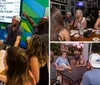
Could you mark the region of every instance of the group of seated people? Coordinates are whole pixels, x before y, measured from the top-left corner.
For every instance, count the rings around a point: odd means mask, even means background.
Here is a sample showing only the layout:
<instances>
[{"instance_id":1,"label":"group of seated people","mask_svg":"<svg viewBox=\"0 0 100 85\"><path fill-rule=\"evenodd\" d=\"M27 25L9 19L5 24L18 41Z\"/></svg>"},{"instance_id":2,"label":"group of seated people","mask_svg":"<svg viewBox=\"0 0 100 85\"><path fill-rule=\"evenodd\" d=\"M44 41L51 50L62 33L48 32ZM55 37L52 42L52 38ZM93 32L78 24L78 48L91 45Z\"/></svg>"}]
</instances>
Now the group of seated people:
<instances>
[{"instance_id":1,"label":"group of seated people","mask_svg":"<svg viewBox=\"0 0 100 85\"><path fill-rule=\"evenodd\" d=\"M55 64L56 69L62 70L66 69L70 69L68 70L72 69L70 65L71 59L68 59L67 56L68 56L65 50L64 52L63 50L62 55L63 56L58 57L55 62L54 64ZM77 64L76 62L76 67L85 66L86 66L86 60L85 60L83 55L82 54L80 55L78 60L76 60Z\"/></svg>"},{"instance_id":2,"label":"group of seated people","mask_svg":"<svg viewBox=\"0 0 100 85\"><path fill-rule=\"evenodd\" d=\"M71 61L70 63L71 60L68 59L68 55L67 55L66 51L63 51L61 56L57 57L57 58L54 62L54 54L51 50L51 80L56 79L60 76L57 76L57 74L56 70L58 70L62 71L67 69L70 74L72 70L72 66L70 65ZM76 66L74 67L85 67L87 63L86 60L85 60L83 55L80 55L78 60L76 60ZM59 84L59 85L63 82L60 80L56 80L61 82ZM74 64L75 64L75 63L74 62ZM61 78L60 77L60 79L61 79ZM51 82L52 84L52 81Z\"/></svg>"},{"instance_id":3,"label":"group of seated people","mask_svg":"<svg viewBox=\"0 0 100 85\"><path fill-rule=\"evenodd\" d=\"M85 16L84 18L83 14L82 10L76 10L76 12L75 19L72 15L71 12L66 12L66 15L64 21L66 26L66 22L67 23L72 26L75 25L73 26L78 28L76 29L80 28L80 24L81 25L85 28L87 28L87 18L90 18L88 17L86 18ZM99 16L93 28L96 29L100 29L99 24L100 26L100 10L98 14Z\"/></svg>"},{"instance_id":4,"label":"group of seated people","mask_svg":"<svg viewBox=\"0 0 100 85\"><path fill-rule=\"evenodd\" d=\"M0 82L4 82L5 85L48 85L49 83L48 65L48 32L48 21L47 17L43 17L39 22L37 25L31 18L30 18L26 12L23 13L23 14L27 19L30 23L34 29L34 32L30 38L27 43L27 49L24 49L19 46L19 44L21 39L22 33L23 35L23 30L20 25L21 21L21 20L20 16L14 16L12 19L12 23L6 27L8 35L7 36L5 44L6 45L4 49L6 49L6 53L4 58L5 74L0 74ZM0 43L1 44L4 42L2 41ZM11 45L8 47L6 46Z\"/></svg>"},{"instance_id":5,"label":"group of seated people","mask_svg":"<svg viewBox=\"0 0 100 85\"><path fill-rule=\"evenodd\" d=\"M79 9L77 10L76 11L75 17L72 16L71 12L66 12L66 15L64 19L63 20L63 16L60 10L56 8L52 8L51 11L51 31L50 29L51 33L51 40L54 41L70 41L71 40L70 37L70 31L72 28L75 29L79 30L83 28L84 29L82 30L87 29L87 18L83 16L83 14L82 10ZM100 22L100 18L99 16L93 28L96 30L100 30L100 26L99 28ZM100 13L99 11L99 15L100 17Z\"/></svg>"},{"instance_id":6,"label":"group of seated people","mask_svg":"<svg viewBox=\"0 0 100 85\"><path fill-rule=\"evenodd\" d=\"M87 70L84 74L82 78L82 80L80 84L81 85L100 85L100 78L99 80L100 74L99 76L100 72L100 49L99 51L100 47L100 43L94 43L92 44L91 53L89 54L88 61L87 63L86 61L83 56L84 55L80 55L80 57L77 61L76 67L78 68L79 67L86 67ZM66 52L63 52L61 57L59 57L55 60L57 61L54 61L54 57L55 57L53 52L51 51L50 55L51 54L50 58L51 56L51 85L61 85L62 83L61 79L63 78L58 78L59 76L57 74L57 70L62 70L62 71L66 69L71 73L70 69L74 70L73 69L70 65L67 58ZM58 68L61 67L63 68Z\"/></svg>"}]
</instances>

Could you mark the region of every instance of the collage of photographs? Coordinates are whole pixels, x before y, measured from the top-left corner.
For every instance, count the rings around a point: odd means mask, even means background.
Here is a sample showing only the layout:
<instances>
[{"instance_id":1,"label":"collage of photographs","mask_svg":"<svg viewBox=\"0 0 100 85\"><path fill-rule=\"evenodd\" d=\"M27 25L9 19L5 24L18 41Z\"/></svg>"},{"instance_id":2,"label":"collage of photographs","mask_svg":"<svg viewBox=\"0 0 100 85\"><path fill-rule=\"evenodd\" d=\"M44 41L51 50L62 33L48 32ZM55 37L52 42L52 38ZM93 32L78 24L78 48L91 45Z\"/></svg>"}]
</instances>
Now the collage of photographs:
<instances>
[{"instance_id":1,"label":"collage of photographs","mask_svg":"<svg viewBox=\"0 0 100 85\"><path fill-rule=\"evenodd\" d=\"M100 85L100 30L100 0L0 0L0 85Z\"/></svg>"}]
</instances>

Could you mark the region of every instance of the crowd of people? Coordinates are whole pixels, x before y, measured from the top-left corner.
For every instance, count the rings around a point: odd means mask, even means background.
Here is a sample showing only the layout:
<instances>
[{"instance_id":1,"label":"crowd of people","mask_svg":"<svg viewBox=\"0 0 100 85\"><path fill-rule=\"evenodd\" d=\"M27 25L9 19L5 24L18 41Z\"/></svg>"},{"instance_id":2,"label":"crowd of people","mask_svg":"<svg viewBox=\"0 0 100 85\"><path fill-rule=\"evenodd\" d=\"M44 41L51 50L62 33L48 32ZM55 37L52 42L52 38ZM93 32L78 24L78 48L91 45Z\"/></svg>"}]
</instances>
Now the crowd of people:
<instances>
[{"instance_id":1,"label":"crowd of people","mask_svg":"<svg viewBox=\"0 0 100 85\"><path fill-rule=\"evenodd\" d=\"M7 34L6 41L7 42L5 42L7 46L13 46L18 47L20 45L20 41L24 31L22 30L24 30L21 26L21 17L19 16L13 16L12 19L12 23L6 27ZM48 37L49 29L48 31L49 27L48 29L49 26L48 23L49 25L48 18L49 17L45 17L41 18L39 22L38 23L37 25L34 20L24 11L23 14L24 18L25 16L27 20L28 20L34 31L33 31L32 35L36 34L41 35L45 37ZM0 44L1 44L5 41L0 40Z\"/></svg>"},{"instance_id":2,"label":"crowd of people","mask_svg":"<svg viewBox=\"0 0 100 85\"><path fill-rule=\"evenodd\" d=\"M89 23L88 23L90 19L90 22L92 22L93 18L91 21L91 19L88 15L88 17L84 17L83 13L81 9L77 9L76 12L75 16L72 16L72 13L70 11L66 12L65 16L63 16L60 10L54 7L54 8L51 9L51 29L50 27L51 31L50 29L51 33L51 40L54 41L70 41L71 40L70 37L70 31L71 29L75 29L80 31L81 29L84 30L90 28L97 30L100 30L100 26L99 28L100 22L100 12L99 10L98 16L99 16L96 22L95 22L93 27L91 27L89 27ZM94 24L92 23L90 23L91 26ZM81 36L81 33L80 34Z\"/></svg>"},{"instance_id":3,"label":"crowd of people","mask_svg":"<svg viewBox=\"0 0 100 85\"><path fill-rule=\"evenodd\" d=\"M49 63L48 50L49 50L48 47L49 44L48 43L49 40L48 35L48 18L46 17L41 18L38 24L36 24L34 20L30 17L28 15L26 12L23 12L23 14L27 19L32 26L34 30L33 34L32 35L28 41L28 43L26 40L27 45L27 49L24 49L20 47L20 41L23 34L23 28L21 26L21 17L19 16L14 16L12 19L12 23L6 27L7 32L8 34L6 40L6 42L0 41L0 44L5 43L5 45L4 49L6 52L4 59L4 64L6 73L4 75L0 74L0 81L4 82L5 85L49 85L49 81L48 64Z\"/></svg>"}]
</instances>

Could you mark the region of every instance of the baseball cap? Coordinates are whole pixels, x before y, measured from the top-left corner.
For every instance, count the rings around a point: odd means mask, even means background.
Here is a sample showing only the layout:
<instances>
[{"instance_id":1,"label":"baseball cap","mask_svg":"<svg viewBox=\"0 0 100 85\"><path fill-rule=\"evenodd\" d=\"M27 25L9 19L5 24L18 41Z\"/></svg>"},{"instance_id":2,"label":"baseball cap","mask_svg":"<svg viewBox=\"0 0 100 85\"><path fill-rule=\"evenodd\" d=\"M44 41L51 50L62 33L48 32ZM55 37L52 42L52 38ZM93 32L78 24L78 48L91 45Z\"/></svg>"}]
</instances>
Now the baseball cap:
<instances>
[{"instance_id":1,"label":"baseball cap","mask_svg":"<svg viewBox=\"0 0 100 85\"><path fill-rule=\"evenodd\" d=\"M15 19L20 22L21 21L21 17L17 15L13 17L15 18L13 19Z\"/></svg>"},{"instance_id":2,"label":"baseball cap","mask_svg":"<svg viewBox=\"0 0 100 85\"><path fill-rule=\"evenodd\" d=\"M92 67L96 68L100 68L100 55L96 53L92 54L89 56L89 62L91 63Z\"/></svg>"}]
</instances>

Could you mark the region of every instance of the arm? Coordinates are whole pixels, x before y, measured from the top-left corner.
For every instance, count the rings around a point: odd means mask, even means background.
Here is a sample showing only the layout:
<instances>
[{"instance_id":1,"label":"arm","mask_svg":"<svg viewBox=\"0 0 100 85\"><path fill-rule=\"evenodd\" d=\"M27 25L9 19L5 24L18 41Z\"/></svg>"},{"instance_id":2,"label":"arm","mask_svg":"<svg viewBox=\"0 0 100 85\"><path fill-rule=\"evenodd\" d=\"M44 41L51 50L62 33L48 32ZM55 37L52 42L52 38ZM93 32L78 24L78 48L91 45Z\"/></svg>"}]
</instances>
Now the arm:
<instances>
[{"instance_id":1,"label":"arm","mask_svg":"<svg viewBox=\"0 0 100 85\"><path fill-rule=\"evenodd\" d=\"M71 69L71 67L68 63L66 67L69 69Z\"/></svg>"},{"instance_id":2,"label":"arm","mask_svg":"<svg viewBox=\"0 0 100 85\"><path fill-rule=\"evenodd\" d=\"M30 18L26 12L23 12L23 14L27 19L32 26L33 28L35 24L36 24L32 18Z\"/></svg>"},{"instance_id":3,"label":"arm","mask_svg":"<svg viewBox=\"0 0 100 85\"><path fill-rule=\"evenodd\" d=\"M94 29L100 29L98 26L100 23L100 19L98 18L95 24Z\"/></svg>"},{"instance_id":4,"label":"arm","mask_svg":"<svg viewBox=\"0 0 100 85\"><path fill-rule=\"evenodd\" d=\"M36 85L36 82L34 77L31 71L29 70L30 77L33 79L33 85Z\"/></svg>"},{"instance_id":5,"label":"arm","mask_svg":"<svg viewBox=\"0 0 100 85\"><path fill-rule=\"evenodd\" d=\"M17 35L16 40L14 44L15 47L18 47L19 43L20 43L21 37L23 33L23 29L20 27Z\"/></svg>"},{"instance_id":6,"label":"arm","mask_svg":"<svg viewBox=\"0 0 100 85\"><path fill-rule=\"evenodd\" d=\"M18 46L20 42L21 36L17 36L14 46L17 47L18 47Z\"/></svg>"},{"instance_id":7,"label":"arm","mask_svg":"<svg viewBox=\"0 0 100 85\"><path fill-rule=\"evenodd\" d=\"M54 64L57 69L59 67L57 63L55 62Z\"/></svg>"},{"instance_id":8,"label":"arm","mask_svg":"<svg viewBox=\"0 0 100 85\"><path fill-rule=\"evenodd\" d=\"M30 60L30 65L32 73L36 81L37 84L39 81L39 74L40 76L39 71L39 66L38 59L36 57L32 57Z\"/></svg>"},{"instance_id":9,"label":"arm","mask_svg":"<svg viewBox=\"0 0 100 85\"><path fill-rule=\"evenodd\" d=\"M74 24L74 18L72 16L70 24L72 27Z\"/></svg>"},{"instance_id":10,"label":"arm","mask_svg":"<svg viewBox=\"0 0 100 85\"><path fill-rule=\"evenodd\" d=\"M55 62L54 64L56 67L56 68L60 67L58 65L59 61L59 57L58 57Z\"/></svg>"},{"instance_id":11,"label":"arm","mask_svg":"<svg viewBox=\"0 0 100 85\"><path fill-rule=\"evenodd\" d=\"M79 66L79 61L78 59L76 67L77 66Z\"/></svg>"},{"instance_id":12,"label":"arm","mask_svg":"<svg viewBox=\"0 0 100 85\"><path fill-rule=\"evenodd\" d=\"M70 41L70 35L68 30L64 29L63 35L63 39L67 41Z\"/></svg>"},{"instance_id":13,"label":"arm","mask_svg":"<svg viewBox=\"0 0 100 85\"><path fill-rule=\"evenodd\" d=\"M71 67L68 61L68 59L66 64L69 70L70 68L71 70Z\"/></svg>"},{"instance_id":14,"label":"arm","mask_svg":"<svg viewBox=\"0 0 100 85\"><path fill-rule=\"evenodd\" d=\"M78 21L76 18L74 25L74 27L77 27Z\"/></svg>"},{"instance_id":15,"label":"arm","mask_svg":"<svg viewBox=\"0 0 100 85\"><path fill-rule=\"evenodd\" d=\"M85 18L83 23L83 27L86 28L87 26L86 18Z\"/></svg>"},{"instance_id":16,"label":"arm","mask_svg":"<svg viewBox=\"0 0 100 85\"><path fill-rule=\"evenodd\" d=\"M0 74L0 81L5 82L6 84L7 80L7 76L3 75Z\"/></svg>"}]
</instances>

